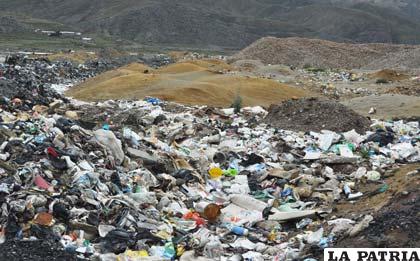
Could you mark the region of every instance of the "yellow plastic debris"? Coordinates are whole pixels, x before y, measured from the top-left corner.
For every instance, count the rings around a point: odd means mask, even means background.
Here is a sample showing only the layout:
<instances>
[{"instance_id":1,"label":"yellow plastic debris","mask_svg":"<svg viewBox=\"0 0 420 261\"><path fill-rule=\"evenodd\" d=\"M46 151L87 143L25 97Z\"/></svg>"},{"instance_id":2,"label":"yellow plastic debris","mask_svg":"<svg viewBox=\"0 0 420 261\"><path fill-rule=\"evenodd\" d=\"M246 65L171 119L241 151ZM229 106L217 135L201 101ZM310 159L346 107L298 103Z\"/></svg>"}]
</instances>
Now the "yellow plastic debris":
<instances>
[{"instance_id":1,"label":"yellow plastic debris","mask_svg":"<svg viewBox=\"0 0 420 261\"><path fill-rule=\"evenodd\" d=\"M118 256L117 260L119 261L132 260L139 260L144 257L149 257L149 255L147 251L145 250L134 251L132 250L128 250L122 254Z\"/></svg>"},{"instance_id":2,"label":"yellow plastic debris","mask_svg":"<svg viewBox=\"0 0 420 261\"><path fill-rule=\"evenodd\" d=\"M223 170L217 167L213 167L215 168L211 168L209 171L210 176L212 179L216 179L220 178L223 174Z\"/></svg>"}]
</instances>

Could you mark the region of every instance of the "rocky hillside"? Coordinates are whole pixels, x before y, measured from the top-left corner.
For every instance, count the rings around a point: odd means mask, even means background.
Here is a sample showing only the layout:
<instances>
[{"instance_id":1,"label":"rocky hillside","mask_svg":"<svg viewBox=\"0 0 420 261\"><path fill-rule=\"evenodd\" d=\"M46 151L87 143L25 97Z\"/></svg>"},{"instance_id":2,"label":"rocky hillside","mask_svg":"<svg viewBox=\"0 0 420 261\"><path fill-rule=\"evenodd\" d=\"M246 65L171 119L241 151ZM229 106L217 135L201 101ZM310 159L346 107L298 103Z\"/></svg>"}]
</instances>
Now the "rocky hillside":
<instances>
[{"instance_id":1,"label":"rocky hillside","mask_svg":"<svg viewBox=\"0 0 420 261\"><path fill-rule=\"evenodd\" d=\"M369 5L382 7L383 8L389 8L390 10L394 10L412 18L420 22L420 1L414 0L330 0L334 4L340 4L357 8L361 9L367 4Z\"/></svg>"},{"instance_id":2,"label":"rocky hillside","mask_svg":"<svg viewBox=\"0 0 420 261\"><path fill-rule=\"evenodd\" d=\"M347 42L420 43L420 4L415 0L380 1L374 0L284 0L280 1L268 0L131 0L75 0L71 1L59 0L1 0L0 10L9 14L23 14L31 17L45 19L78 28L87 33L98 33L118 39L128 40L137 43L152 45L210 48L241 48L264 36L287 37L299 36Z\"/></svg>"},{"instance_id":3,"label":"rocky hillside","mask_svg":"<svg viewBox=\"0 0 420 261\"><path fill-rule=\"evenodd\" d=\"M28 31L29 28L24 24L19 21L12 16L0 16L0 33L6 33L19 32L23 32Z\"/></svg>"}]
</instances>

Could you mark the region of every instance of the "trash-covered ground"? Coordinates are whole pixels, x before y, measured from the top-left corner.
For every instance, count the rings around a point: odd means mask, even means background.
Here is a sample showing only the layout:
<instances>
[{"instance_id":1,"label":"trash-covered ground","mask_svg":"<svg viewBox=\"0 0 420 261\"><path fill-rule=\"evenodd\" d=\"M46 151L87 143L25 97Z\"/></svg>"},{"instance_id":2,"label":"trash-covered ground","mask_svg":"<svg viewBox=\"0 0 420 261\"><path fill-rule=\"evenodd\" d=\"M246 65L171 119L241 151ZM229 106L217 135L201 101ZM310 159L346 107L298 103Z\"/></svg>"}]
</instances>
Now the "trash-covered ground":
<instances>
[{"instance_id":1,"label":"trash-covered ground","mask_svg":"<svg viewBox=\"0 0 420 261\"><path fill-rule=\"evenodd\" d=\"M62 93L71 85L84 81L98 74L132 62L141 62L153 67L158 67L169 64L173 61L167 55L151 54L146 54L138 56L105 57L92 60L87 60L83 63L62 59L55 61L51 61L45 57L37 57L39 58L19 54L5 56L5 62L0 64L0 95L10 98L13 97L29 96L33 95L37 96L41 99L55 98L53 93L43 93L51 88L43 88L52 85L53 89L57 89ZM40 103L45 103L48 101L43 101Z\"/></svg>"},{"instance_id":2,"label":"trash-covered ground","mask_svg":"<svg viewBox=\"0 0 420 261\"><path fill-rule=\"evenodd\" d=\"M338 207L342 215L360 215L364 213L373 213L374 219L368 228L355 237L349 238L343 238L338 241L336 246L345 247L417 247L420 240L419 221L418 215L420 206L419 201L419 178L415 174L415 170L420 168L419 164L405 166L388 176L384 181L388 184L392 184L386 192L379 194L375 193L364 200L351 204L343 204ZM363 189L374 191L375 190L372 186L380 187L380 184L365 184Z\"/></svg>"},{"instance_id":3,"label":"trash-covered ground","mask_svg":"<svg viewBox=\"0 0 420 261\"><path fill-rule=\"evenodd\" d=\"M273 260L318 260L324 247L332 247L361 236L370 243L386 240L389 228L414 229L401 246L419 246L418 237L414 233L417 226L418 198L419 166L420 155L419 122L373 120L357 131L348 129L344 132L327 131L337 126L325 126L321 129L303 132L271 127L265 120L269 112L260 107L242 108L238 114L232 109L223 109L204 106L185 106L150 98L140 101L111 101L88 103L65 99L47 86L41 103L35 95L22 96L12 93L2 99L0 138L0 249L10 260L70 260L74 259L111 260ZM32 63L13 67L17 76L13 79L5 73L5 80L18 82L31 76ZM62 83L68 78L52 74L52 82ZM44 81L42 77L27 90L37 90ZM353 117L356 113L342 110L342 118ZM395 172L403 165L411 167L406 172ZM365 210L362 206L370 201L377 202Z\"/></svg>"},{"instance_id":4,"label":"trash-covered ground","mask_svg":"<svg viewBox=\"0 0 420 261\"><path fill-rule=\"evenodd\" d=\"M16 241L14 240L10 240L0 245L0 250L2 254L2 260L19 261L44 260L54 260L58 261L63 260L77 260L77 257L75 255L64 250L61 245L59 241L50 241L45 239L43 240L23 241L21 240Z\"/></svg>"}]
</instances>

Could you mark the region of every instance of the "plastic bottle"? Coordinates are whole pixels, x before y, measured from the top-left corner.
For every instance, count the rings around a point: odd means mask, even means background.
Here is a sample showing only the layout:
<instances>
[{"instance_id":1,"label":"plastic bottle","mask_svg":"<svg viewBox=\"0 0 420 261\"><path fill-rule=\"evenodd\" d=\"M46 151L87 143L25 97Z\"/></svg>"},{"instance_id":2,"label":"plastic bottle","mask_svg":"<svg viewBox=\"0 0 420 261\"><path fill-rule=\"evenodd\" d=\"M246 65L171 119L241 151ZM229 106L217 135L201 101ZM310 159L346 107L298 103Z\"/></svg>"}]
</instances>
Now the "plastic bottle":
<instances>
[{"instance_id":1,"label":"plastic bottle","mask_svg":"<svg viewBox=\"0 0 420 261\"><path fill-rule=\"evenodd\" d=\"M305 218L300 221L296 223L296 228L299 229L303 228L307 226L312 223L312 219L308 218Z\"/></svg>"},{"instance_id":2,"label":"plastic bottle","mask_svg":"<svg viewBox=\"0 0 420 261\"><path fill-rule=\"evenodd\" d=\"M351 189L346 183L343 188L344 194L348 196L350 193L351 195Z\"/></svg>"},{"instance_id":3,"label":"plastic bottle","mask_svg":"<svg viewBox=\"0 0 420 261\"><path fill-rule=\"evenodd\" d=\"M225 227L232 233L239 236L247 236L249 234L249 230L243 227L239 226L235 226L234 224L228 223L224 225L226 226Z\"/></svg>"},{"instance_id":4,"label":"plastic bottle","mask_svg":"<svg viewBox=\"0 0 420 261\"><path fill-rule=\"evenodd\" d=\"M245 228L238 226L234 226L229 230L233 233L240 236L247 236L249 234L249 230Z\"/></svg>"}]
</instances>

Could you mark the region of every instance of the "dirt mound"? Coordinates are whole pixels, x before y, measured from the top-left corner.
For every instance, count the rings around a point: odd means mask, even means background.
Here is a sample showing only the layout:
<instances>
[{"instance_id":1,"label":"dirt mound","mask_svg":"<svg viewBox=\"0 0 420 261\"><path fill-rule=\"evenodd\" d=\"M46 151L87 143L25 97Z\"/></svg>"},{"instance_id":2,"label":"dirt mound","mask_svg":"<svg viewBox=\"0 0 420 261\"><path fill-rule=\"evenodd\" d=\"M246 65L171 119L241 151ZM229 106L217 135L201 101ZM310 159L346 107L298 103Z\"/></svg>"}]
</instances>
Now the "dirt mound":
<instances>
[{"instance_id":1,"label":"dirt mound","mask_svg":"<svg viewBox=\"0 0 420 261\"><path fill-rule=\"evenodd\" d=\"M370 121L357 113L341 104L332 101L322 100L315 98L308 98L310 99L289 100L277 105L270 106L269 113L265 119L266 122L272 126L283 129L298 131L320 131L324 129L340 132L354 129L358 132L364 132L370 126Z\"/></svg>"},{"instance_id":2,"label":"dirt mound","mask_svg":"<svg viewBox=\"0 0 420 261\"><path fill-rule=\"evenodd\" d=\"M155 70L139 64L133 64L102 74L83 83L70 90L67 94L78 99L92 101L111 99L143 99L146 95L180 103L193 105L230 106L237 95L241 96L244 106L253 106L258 105L267 106L295 97L302 97L311 95L304 91L272 80L237 76L221 73L222 71L229 70L230 66L220 61L208 60L182 62L174 64Z\"/></svg>"},{"instance_id":3,"label":"dirt mound","mask_svg":"<svg viewBox=\"0 0 420 261\"><path fill-rule=\"evenodd\" d=\"M369 75L369 78L374 79L383 79L389 81L399 81L404 80L409 78L409 76L401 72L396 71L391 69L384 69L377 72L373 73Z\"/></svg>"},{"instance_id":4,"label":"dirt mound","mask_svg":"<svg viewBox=\"0 0 420 261\"><path fill-rule=\"evenodd\" d=\"M358 44L338 43L330 41L316 39L298 38L283 38L267 37L258 40L232 57L233 61L246 59L259 60L267 64L283 64L301 67L309 66L313 67L330 68L343 68L352 69L356 68L375 69L381 69L385 67L392 68L416 68L420 67L420 61L418 58L420 55L420 46L381 44ZM400 59L403 54L406 59Z\"/></svg>"}]
</instances>

